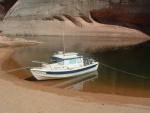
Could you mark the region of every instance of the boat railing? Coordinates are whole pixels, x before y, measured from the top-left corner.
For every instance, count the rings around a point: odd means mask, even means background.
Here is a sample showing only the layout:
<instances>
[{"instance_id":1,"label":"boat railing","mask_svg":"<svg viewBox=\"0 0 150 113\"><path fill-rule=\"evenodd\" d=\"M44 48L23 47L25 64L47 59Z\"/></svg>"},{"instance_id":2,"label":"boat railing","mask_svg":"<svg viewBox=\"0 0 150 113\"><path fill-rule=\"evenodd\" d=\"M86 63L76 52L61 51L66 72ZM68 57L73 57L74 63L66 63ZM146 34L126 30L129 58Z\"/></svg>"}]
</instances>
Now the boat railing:
<instances>
[{"instance_id":1,"label":"boat railing","mask_svg":"<svg viewBox=\"0 0 150 113\"><path fill-rule=\"evenodd\" d=\"M63 67L69 70L71 70L73 69L67 66L65 66Z\"/></svg>"},{"instance_id":2,"label":"boat railing","mask_svg":"<svg viewBox=\"0 0 150 113\"><path fill-rule=\"evenodd\" d=\"M41 63L44 64L42 63L47 64L45 62L33 61L32 62L37 63Z\"/></svg>"}]
</instances>

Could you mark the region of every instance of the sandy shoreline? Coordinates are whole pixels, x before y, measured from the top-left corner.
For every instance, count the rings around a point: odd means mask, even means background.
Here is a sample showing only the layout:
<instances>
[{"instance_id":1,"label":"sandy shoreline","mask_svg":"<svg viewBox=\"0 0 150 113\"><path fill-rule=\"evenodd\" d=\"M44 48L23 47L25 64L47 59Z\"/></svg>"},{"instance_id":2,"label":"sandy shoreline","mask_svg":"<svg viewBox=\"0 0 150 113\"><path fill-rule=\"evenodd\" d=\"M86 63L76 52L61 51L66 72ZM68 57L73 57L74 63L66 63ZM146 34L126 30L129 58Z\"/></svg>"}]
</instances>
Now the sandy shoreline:
<instances>
[{"instance_id":1,"label":"sandy shoreline","mask_svg":"<svg viewBox=\"0 0 150 113\"><path fill-rule=\"evenodd\" d=\"M65 113L71 113L69 112L76 113L92 113L90 112L97 113L121 113L127 113L125 112L132 113L134 112L139 113L146 113L150 111L150 98L146 98L130 97L114 95L102 94L97 94L81 92L71 91L43 86L39 84L35 84L27 81L21 80L5 73L2 70L2 64L13 54L14 50L10 49L2 49L1 47L0 52L0 84L0 90L1 88L0 95L1 100L0 103L0 112L7 113L28 113L50 113L48 112L56 113L60 112Z\"/></svg>"}]
</instances>

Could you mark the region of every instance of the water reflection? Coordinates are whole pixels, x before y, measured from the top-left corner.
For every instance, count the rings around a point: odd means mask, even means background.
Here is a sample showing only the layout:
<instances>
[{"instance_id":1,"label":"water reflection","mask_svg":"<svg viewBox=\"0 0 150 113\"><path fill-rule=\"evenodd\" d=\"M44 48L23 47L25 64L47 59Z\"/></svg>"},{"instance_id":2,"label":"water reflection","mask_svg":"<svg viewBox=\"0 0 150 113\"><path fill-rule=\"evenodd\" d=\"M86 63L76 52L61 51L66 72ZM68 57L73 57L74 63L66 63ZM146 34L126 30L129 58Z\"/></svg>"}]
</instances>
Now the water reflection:
<instances>
[{"instance_id":1,"label":"water reflection","mask_svg":"<svg viewBox=\"0 0 150 113\"><path fill-rule=\"evenodd\" d=\"M99 72L95 71L84 75L72 78L63 82L59 83L55 85L52 85L52 87L64 88L67 89L72 90L76 90L80 91L83 90L84 84L86 82L94 82L94 79L98 78L98 73Z\"/></svg>"}]
</instances>

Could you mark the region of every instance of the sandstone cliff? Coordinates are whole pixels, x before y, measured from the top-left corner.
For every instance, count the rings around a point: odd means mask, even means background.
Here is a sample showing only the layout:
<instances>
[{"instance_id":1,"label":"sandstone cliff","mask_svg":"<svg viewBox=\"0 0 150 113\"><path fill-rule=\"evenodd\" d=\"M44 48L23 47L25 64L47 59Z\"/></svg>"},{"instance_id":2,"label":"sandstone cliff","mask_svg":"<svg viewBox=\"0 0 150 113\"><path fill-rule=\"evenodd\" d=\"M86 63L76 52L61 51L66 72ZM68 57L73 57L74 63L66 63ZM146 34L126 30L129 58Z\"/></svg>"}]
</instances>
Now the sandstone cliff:
<instances>
[{"instance_id":1,"label":"sandstone cliff","mask_svg":"<svg viewBox=\"0 0 150 113\"><path fill-rule=\"evenodd\" d=\"M143 37L147 36L141 32L149 34L150 20L149 0L17 0L13 0L9 6L13 5L7 13L8 7L5 3L12 0L3 0L3 6L7 7L5 10L6 14L1 24L1 28L5 34L22 35L62 35L62 29L66 29L65 30L66 35L95 36L105 36L109 34L120 37L123 34L124 37ZM131 28L135 28L130 30L123 27L115 26L110 26L115 24ZM141 30L137 36L130 35L138 31L133 29ZM106 27L104 24L110 24L112 25ZM13 6L14 1L18 1L14 4ZM98 24L100 23L105 23L103 24ZM118 31L118 29L121 30L122 31Z\"/></svg>"}]
</instances>

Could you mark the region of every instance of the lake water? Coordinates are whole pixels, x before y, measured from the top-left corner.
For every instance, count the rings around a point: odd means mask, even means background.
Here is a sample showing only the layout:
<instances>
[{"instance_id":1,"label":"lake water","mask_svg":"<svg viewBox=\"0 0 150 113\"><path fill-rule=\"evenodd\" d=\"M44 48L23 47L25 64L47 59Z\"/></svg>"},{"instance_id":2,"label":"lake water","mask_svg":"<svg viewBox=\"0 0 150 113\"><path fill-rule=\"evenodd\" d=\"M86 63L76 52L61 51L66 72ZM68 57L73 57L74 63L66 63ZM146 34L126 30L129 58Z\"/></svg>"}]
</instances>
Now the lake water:
<instances>
[{"instance_id":1,"label":"lake water","mask_svg":"<svg viewBox=\"0 0 150 113\"><path fill-rule=\"evenodd\" d=\"M37 81L32 75L29 70L24 70L13 72L12 75L17 77L21 79L27 80L35 83L45 85L51 87L55 87L64 88L70 90L75 90L87 92L100 93L112 94L121 95L141 97L150 97L150 42L148 41L131 48L107 49L107 51L92 52L84 51L86 50L83 45L91 42L97 44L100 42L106 43L109 40L106 38L102 38L94 37L96 38L86 37L79 38L77 37L65 38L66 51L69 52L71 51L78 52L83 55L94 59L101 63L97 71L92 73L77 77L73 78L58 80ZM49 62L49 56L58 51L63 50L62 37L58 37L36 36L32 36L28 37L22 37L28 39L36 39L45 43L34 46L24 47L15 48L16 52L14 56L6 63L10 65L4 66L5 70L14 69L20 67L29 67L38 66L39 64L32 63L32 61L36 61ZM108 39L112 41L119 41L123 42L126 40L114 39Z\"/></svg>"}]
</instances>

